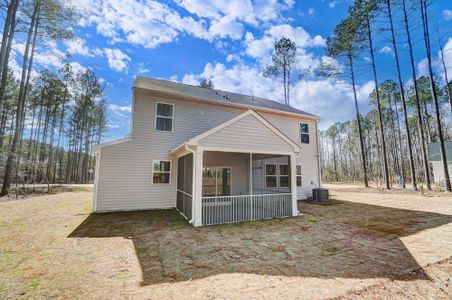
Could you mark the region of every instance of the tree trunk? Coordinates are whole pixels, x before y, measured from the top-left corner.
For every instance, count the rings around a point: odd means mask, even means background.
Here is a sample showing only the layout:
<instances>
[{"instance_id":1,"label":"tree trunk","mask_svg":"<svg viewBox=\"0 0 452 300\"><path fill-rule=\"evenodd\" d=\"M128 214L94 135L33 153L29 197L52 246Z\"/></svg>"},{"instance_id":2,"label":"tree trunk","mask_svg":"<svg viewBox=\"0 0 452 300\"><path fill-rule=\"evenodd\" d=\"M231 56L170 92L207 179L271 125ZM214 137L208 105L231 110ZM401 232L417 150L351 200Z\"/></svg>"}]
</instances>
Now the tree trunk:
<instances>
[{"instance_id":1,"label":"tree trunk","mask_svg":"<svg viewBox=\"0 0 452 300\"><path fill-rule=\"evenodd\" d=\"M40 0L37 0L35 3L30 26L28 31L27 38L23 60L22 69L22 75L20 84L18 101L16 113L16 121L15 130L8 157L5 168L5 172L2 189L0 196L3 196L8 194L10 188L12 171L13 165L16 158L17 152L17 146L19 142L22 131L21 125L22 125L23 114L25 105L25 98L27 86L25 86L25 82L27 78L28 65L28 61L30 53L30 49L33 38L33 34L35 31L35 26L36 26L40 8Z\"/></svg>"},{"instance_id":2,"label":"tree trunk","mask_svg":"<svg viewBox=\"0 0 452 300\"><path fill-rule=\"evenodd\" d=\"M390 190L390 182L388 164L386 149L386 145L384 133L384 126L383 122L381 106L378 86L378 82L376 69L372 38L369 16L366 17L368 34L369 44L372 63L372 67L375 84L376 97L377 99L378 113L380 125L380 129L382 148L383 160L384 168L384 172L386 184L386 189Z\"/></svg>"},{"instance_id":3,"label":"tree trunk","mask_svg":"<svg viewBox=\"0 0 452 300\"><path fill-rule=\"evenodd\" d=\"M406 133L407 137L408 151L410 163L411 181L414 190L417 190L417 185L415 173L415 168L412 147L411 139L411 135L409 130L408 117L406 105L405 93L401 73L400 64L396 42L395 33L393 23L391 3L391 0L387 0L388 15L390 22L390 26L394 56L396 64L398 81L399 84L400 94L404 116ZM405 186L405 180L404 183Z\"/></svg>"},{"instance_id":4,"label":"tree trunk","mask_svg":"<svg viewBox=\"0 0 452 300\"><path fill-rule=\"evenodd\" d=\"M421 148L422 160L424 172L425 183L428 190L431 190L431 186L429 168L426 149L425 144L425 137L424 133L422 115L420 105L420 100L418 88L416 78L416 71L413 52L412 46L410 29L409 28L408 17L405 0L402 0L403 11L404 15L404 23L407 36L407 40L410 57L411 70L416 102L416 107L418 118L418 129L419 133Z\"/></svg>"},{"instance_id":5,"label":"tree trunk","mask_svg":"<svg viewBox=\"0 0 452 300\"><path fill-rule=\"evenodd\" d=\"M349 59L351 75L353 92L354 97L356 114L357 120L358 128L360 143L361 155L363 174L363 178L365 187L369 187L368 183L367 170L366 162L366 158L363 139L362 128L361 123L361 119L359 111L357 96L356 92L355 79L353 61L352 55L349 53L348 57Z\"/></svg>"},{"instance_id":6,"label":"tree trunk","mask_svg":"<svg viewBox=\"0 0 452 300\"><path fill-rule=\"evenodd\" d=\"M4 96L6 88L8 76L8 67L10 54L14 37L15 29L17 24L16 19L17 8L18 4L18 0L13 0L8 8L8 14L7 19L8 17L12 18L9 21L5 19L5 29L7 32L4 31L3 33L1 49L1 54L0 70L1 74L0 91L0 109L2 109L3 105ZM10 17L10 9L12 9ZM14 4L14 6L10 6Z\"/></svg>"},{"instance_id":7,"label":"tree trunk","mask_svg":"<svg viewBox=\"0 0 452 300\"><path fill-rule=\"evenodd\" d=\"M430 84L433 101L434 101L436 118L437 122L440 151L443 166L444 176L444 182L445 190L448 192L452 191L450 179L448 169L448 164L446 156L445 146L443 134L442 129L441 119L438 98L436 92L436 88L433 75L431 56L431 52L429 30L427 8L425 0L420 0L421 4L421 9L422 19L424 26L424 38L427 55L429 78Z\"/></svg>"}]
</instances>

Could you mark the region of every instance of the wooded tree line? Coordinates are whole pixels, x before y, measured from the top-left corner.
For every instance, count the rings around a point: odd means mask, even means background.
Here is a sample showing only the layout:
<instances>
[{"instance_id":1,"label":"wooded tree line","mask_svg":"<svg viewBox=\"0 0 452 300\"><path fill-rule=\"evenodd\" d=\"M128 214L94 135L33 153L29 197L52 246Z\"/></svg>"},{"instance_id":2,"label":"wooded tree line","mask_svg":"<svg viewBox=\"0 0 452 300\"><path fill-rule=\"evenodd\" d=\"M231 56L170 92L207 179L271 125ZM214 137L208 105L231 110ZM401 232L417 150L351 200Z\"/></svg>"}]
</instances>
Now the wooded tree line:
<instances>
[{"instance_id":1,"label":"wooded tree line","mask_svg":"<svg viewBox=\"0 0 452 300\"><path fill-rule=\"evenodd\" d=\"M70 64L66 63L59 71L42 70L38 74L33 67L35 53L38 46L55 41L72 38L71 25L76 17L73 10L62 1L54 0L3 0L0 4L0 8L4 18L4 23L0 53L0 152L0 164L3 183L1 195L7 195L12 184L71 182L82 183L91 181L95 161L90 149L92 145L97 144L106 125L105 116L105 102L100 84L93 72L88 69L74 73ZM8 65L13 58L11 53L14 44L18 49L22 49L20 75L18 79Z\"/></svg>"},{"instance_id":2,"label":"wooded tree line","mask_svg":"<svg viewBox=\"0 0 452 300\"><path fill-rule=\"evenodd\" d=\"M429 20L429 3L425 0L356 0L349 10L349 14L336 28L334 34L327 41L327 54L337 59L344 68L324 66L327 76L346 76L350 81L354 96L356 116L353 120L334 124L320 135L323 177L327 180L342 181L362 180L367 187L369 179L382 183L388 190L397 179L402 179L404 187L408 181L417 191L419 182L424 182L426 188L431 189L432 176L427 156L427 143L439 142L445 180L444 186L447 191L451 190L450 181L445 154L445 140L451 140L452 132L452 105L451 92L452 84L448 84L447 70L441 38L438 32L439 49L432 49L431 42L432 38ZM379 45L374 43L383 33L391 43L394 62L394 78L388 79L381 83L381 76L378 72L375 50ZM359 76L370 72L376 87L369 97L370 112L362 116L359 111L356 87L356 81ZM428 72L427 76L418 77L414 55L415 47L425 53ZM439 50L442 68L441 72L434 73L432 59ZM404 77L401 70L409 70L410 77ZM406 57L401 56L403 46ZM406 84L410 79L412 83Z\"/></svg>"}]
</instances>

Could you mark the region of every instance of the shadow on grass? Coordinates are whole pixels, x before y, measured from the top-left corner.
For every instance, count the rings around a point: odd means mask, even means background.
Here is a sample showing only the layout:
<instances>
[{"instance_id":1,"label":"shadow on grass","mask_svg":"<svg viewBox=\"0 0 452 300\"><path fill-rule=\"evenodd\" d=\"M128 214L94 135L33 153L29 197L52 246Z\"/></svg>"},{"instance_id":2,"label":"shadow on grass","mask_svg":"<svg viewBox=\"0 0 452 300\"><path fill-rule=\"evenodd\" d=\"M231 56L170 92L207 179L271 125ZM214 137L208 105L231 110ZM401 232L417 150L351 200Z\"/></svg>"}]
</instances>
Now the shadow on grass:
<instances>
[{"instance_id":1,"label":"shadow on grass","mask_svg":"<svg viewBox=\"0 0 452 300\"><path fill-rule=\"evenodd\" d=\"M89 215L68 237L73 238L125 237L132 240L143 274L143 285L203 278L213 275L227 273L244 273L281 276L296 276L330 278L387 278L403 280L429 279L400 240L404 236L411 235L423 230L443 225L452 222L452 216L433 213L398 209L343 201L334 201L332 206L321 206L304 203L300 204L300 209L310 216L249 222L194 228L175 210L163 210L94 214Z\"/></svg>"}]
</instances>

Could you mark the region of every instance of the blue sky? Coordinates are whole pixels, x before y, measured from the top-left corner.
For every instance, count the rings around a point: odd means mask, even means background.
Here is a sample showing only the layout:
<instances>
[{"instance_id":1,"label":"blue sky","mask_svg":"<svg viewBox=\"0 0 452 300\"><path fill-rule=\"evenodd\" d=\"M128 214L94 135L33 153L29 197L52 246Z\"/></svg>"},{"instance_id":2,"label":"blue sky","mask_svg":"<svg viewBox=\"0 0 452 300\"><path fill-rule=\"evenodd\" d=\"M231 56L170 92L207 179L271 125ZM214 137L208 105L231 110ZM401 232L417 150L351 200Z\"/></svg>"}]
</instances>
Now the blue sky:
<instances>
[{"instance_id":1,"label":"blue sky","mask_svg":"<svg viewBox=\"0 0 452 300\"><path fill-rule=\"evenodd\" d=\"M108 107L108 128L103 139L108 140L122 137L128 133L130 120L131 88L134 79L137 75L196 84L203 79L211 79L216 88L265 97L283 102L281 84L261 76L263 68L271 62L271 53L274 42L284 35L297 42L299 58L298 69L315 68L325 59L324 43L341 19L346 17L348 6L354 1L344 0L295 1L291 0L236 0L232 1L172 0L160 1L144 0L71 0L83 16L74 27L77 38L71 41L41 44L36 55L36 68L55 68L62 64L60 58L68 52L71 56L67 59L76 69L92 68L103 84ZM325 129L335 121L344 121L353 117L354 110L350 84L342 79L308 78L298 83L292 90L291 105L321 116L321 128ZM435 57L438 51L435 28L439 27L445 43L451 50L446 53L452 71L452 40L449 40L452 26L452 2L438 0L430 7L431 29L435 34L433 46ZM394 77L394 67L391 44L384 32L376 37L378 68L381 80ZM366 68L357 80L361 110L368 111L367 97L374 87L369 73ZM421 75L425 70L425 54L419 30L415 29L413 33L416 37L416 58ZM404 70L408 70L406 51L402 42L400 49ZM408 81L410 75L406 72L403 80ZM14 48L20 53L20 44Z\"/></svg>"}]
</instances>

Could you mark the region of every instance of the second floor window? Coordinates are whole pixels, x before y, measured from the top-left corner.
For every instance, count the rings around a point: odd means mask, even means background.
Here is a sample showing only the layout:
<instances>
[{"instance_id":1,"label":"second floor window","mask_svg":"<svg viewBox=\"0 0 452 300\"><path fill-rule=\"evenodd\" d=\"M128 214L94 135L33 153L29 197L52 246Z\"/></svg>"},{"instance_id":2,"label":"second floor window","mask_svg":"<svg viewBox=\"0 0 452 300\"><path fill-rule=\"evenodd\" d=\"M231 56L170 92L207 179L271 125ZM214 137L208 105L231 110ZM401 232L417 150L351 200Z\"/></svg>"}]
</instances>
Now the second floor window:
<instances>
[{"instance_id":1,"label":"second floor window","mask_svg":"<svg viewBox=\"0 0 452 300\"><path fill-rule=\"evenodd\" d=\"M174 105L170 104L162 103L156 103L156 110L155 129L158 131L173 131L173 123L174 109Z\"/></svg>"},{"instance_id":2,"label":"second floor window","mask_svg":"<svg viewBox=\"0 0 452 300\"><path fill-rule=\"evenodd\" d=\"M300 127L300 142L305 144L309 144L309 129L308 124L303 123L299 123Z\"/></svg>"}]
</instances>

